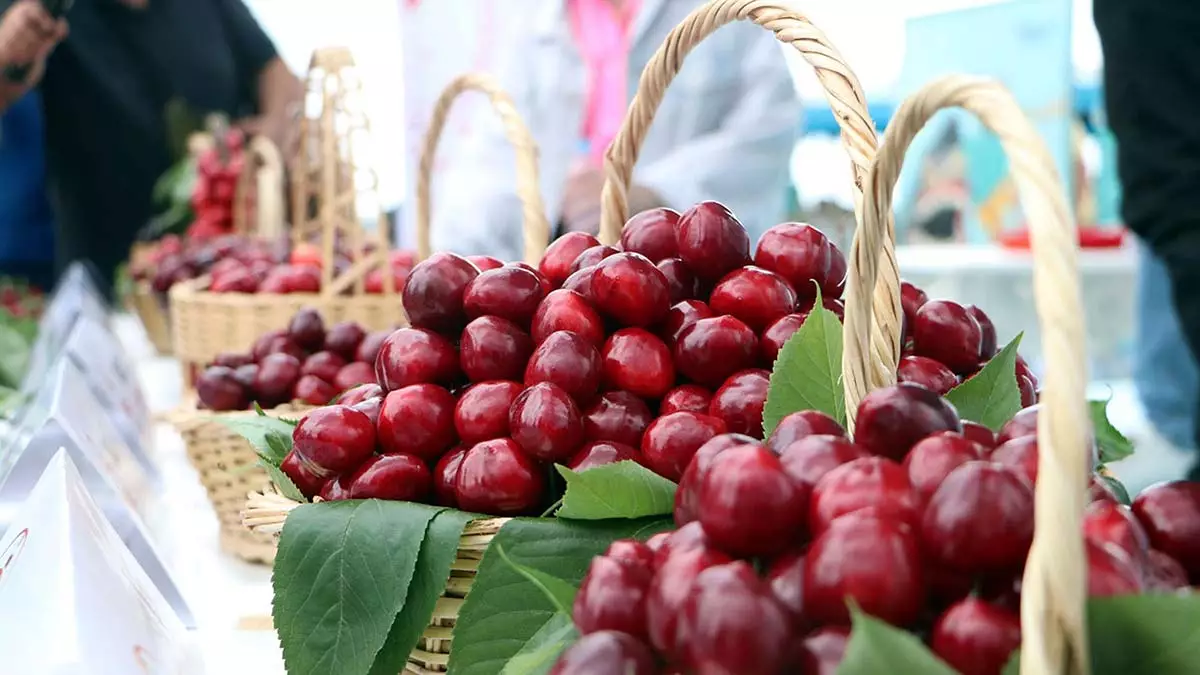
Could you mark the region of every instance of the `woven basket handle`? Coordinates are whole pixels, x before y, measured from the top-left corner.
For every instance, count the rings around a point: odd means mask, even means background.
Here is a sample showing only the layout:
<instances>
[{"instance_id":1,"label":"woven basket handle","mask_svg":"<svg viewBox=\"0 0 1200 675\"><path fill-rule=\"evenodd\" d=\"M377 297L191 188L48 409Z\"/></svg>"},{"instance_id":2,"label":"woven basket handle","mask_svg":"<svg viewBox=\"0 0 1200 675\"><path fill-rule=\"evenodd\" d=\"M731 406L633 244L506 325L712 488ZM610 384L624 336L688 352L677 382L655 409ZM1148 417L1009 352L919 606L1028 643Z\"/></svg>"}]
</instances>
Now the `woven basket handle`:
<instances>
[{"instance_id":1,"label":"woven basket handle","mask_svg":"<svg viewBox=\"0 0 1200 675\"><path fill-rule=\"evenodd\" d=\"M542 200L539 182L537 149L534 140L511 99L493 78L484 74L470 73L458 77L449 84L437 99L423 143L419 161L415 199L416 207L417 257L423 260L431 255L430 230L431 226L430 185L437 145L455 99L464 92L473 90L486 94L503 124L506 137L516 152L516 191L522 205L523 219L524 261L535 266L539 262L549 242L550 230Z\"/></svg>"},{"instance_id":2,"label":"woven basket handle","mask_svg":"<svg viewBox=\"0 0 1200 675\"><path fill-rule=\"evenodd\" d=\"M233 212L233 228L236 233L246 234L252 231L260 237L273 239L281 236L285 228L284 182L285 175L281 153L268 138L257 136L249 141L245 159L245 167L237 183ZM251 226L249 202L252 195L254 199L255 225Z\"/></svg>"},{"instance_id":3,"label":"woven basket handle","mask_svg":"<svg viewBox=\"0 0 1200 675\"><path fill-rule=\"evenodd\" d=\"M1077 262L1077 240L1063 186L1048 149L1008 91L994 81L957 75L937 80L907 99L894 114L866 185L870 198L850 265L847 284L857 283L860 291L872 282L870 246L884 238L886 218L891 209L891 196L908 146L919 130L940 109L959 107L970 111L997 135L1009 159L1010 170L1031 229L1035 306L1042 329L1047 368L1041 395L1035 537L1023 581L1021 674L1026 675L1081 675L1089 671L1084 615L1086 567L1080 527L1088 477L1090 426L1085 401L1086 372L1083 348L1085 337ZM847 303L845 367L858 367L853 381L847 370L846 389L847 410L852 410L866 392L853 383L866 380L863 340L854 340L870 310Z\"/></svg>"}]
</instances>

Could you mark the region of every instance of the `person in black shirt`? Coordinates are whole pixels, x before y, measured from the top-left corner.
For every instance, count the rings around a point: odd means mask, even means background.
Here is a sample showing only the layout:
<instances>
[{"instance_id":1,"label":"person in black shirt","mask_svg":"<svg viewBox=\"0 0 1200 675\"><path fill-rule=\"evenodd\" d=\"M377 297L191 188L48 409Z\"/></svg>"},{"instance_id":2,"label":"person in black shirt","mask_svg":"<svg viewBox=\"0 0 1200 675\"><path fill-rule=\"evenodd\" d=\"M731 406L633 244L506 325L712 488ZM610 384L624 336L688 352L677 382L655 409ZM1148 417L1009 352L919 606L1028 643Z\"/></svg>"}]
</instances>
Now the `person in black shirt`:
<instances>
[{"instance_id":1,"label":"person in black shirt","mask_svg":"<svg viewBox=\"0 0 1200 675\"><path fill-rule=\"evenodd\" d=\"M0 0L0 9L7 9L0 25L0 68L21 64L33 64L24 82L0 82L0 105L6 106L37 85L44 105L48 189L56 218L57 262L60 270L74 260L92 260L110 283L117 267L126 259L138 230L150 220L152 186L170 165L166 111L170 102L179 101L199 113L222 112L238 120L247 131L266 135L287 153L303 95L302 84L280 59L273 44L241 0L77 0L64 19L55 21L36 0Z\"/></svg>"}]
</instances>

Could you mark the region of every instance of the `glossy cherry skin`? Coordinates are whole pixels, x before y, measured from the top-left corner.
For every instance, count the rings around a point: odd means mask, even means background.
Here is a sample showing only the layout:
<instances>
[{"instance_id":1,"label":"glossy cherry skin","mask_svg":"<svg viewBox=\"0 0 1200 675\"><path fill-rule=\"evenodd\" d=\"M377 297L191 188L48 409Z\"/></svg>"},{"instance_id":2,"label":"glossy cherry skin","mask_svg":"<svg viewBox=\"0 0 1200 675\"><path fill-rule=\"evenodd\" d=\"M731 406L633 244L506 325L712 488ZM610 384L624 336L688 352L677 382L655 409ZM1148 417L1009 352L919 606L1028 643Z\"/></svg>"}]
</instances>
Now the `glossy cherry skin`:
<instances>
[{"instance_id":1,"label":"glossy cherry skin","mask_svg":"<svg viewBox=\"0 0 1200 675\"><path fill-rule=\"evenodd\" d=\"M409 453L428 461L434 460L455 442L454 413L456 402L452 394L444 388L430 384L418 384L391 391L384 399L378 422L378 438L381 451L385 453Z\"/></svg>"},{"instance_id":2,"label":"glossy cherry skin","mask_svg":"<svg viewBox=\"0 0 1200 675\"><path fill-rule=\"evenodd\" d=\"M543 382L530 387L520 394L512 403L509 414L509 424L511 436L524 452L535 458L549 462L561 462L572 456L584 441L584 427L582 417L576 404L569 394L559 386L549 382Z\"/></svg>"},{"instance_id":3,"label":"glossy cherry skin","mask_svg":"<svg viewBox=\"0 0 1200 675\"><path fill-rule=\"evenodd\" d=\"M806 514L807 513L814 488L829 472L844 464L870 456L866 450L841 436L819 434L807 436L793 442L784 448L780 454L780 460L785 472L802 497Z\"/></svg>"},{"instance_id":4,"label":"glossy cherry skin","mask_svg":"<svg viewBox=\"0 0 1200 675\"><path fill-rule=\"evenodd\" d=\"M1007 466L1015 470L1028 481L1030 485L1036 485L1038 473L1038 442L1036 436L1026 436L1010 440L995 448L988 458L992 461Z\"/></svg>"},{"instance_id":5,"label":"glossy cherry skin","mask_svg":"<svg viewBox=\"0 0 1200 675\"><path fill-rule=\"evenodd\" d=\"M298 359L302 359L307 355L303 348L296 344L291 338L286 335L281 335L270 338L265 344L256 344L252 352L252 354L257 362L261 362L267 355L278 353L283 353L291 355Z\"/></svg>"},{"instance_id":6,"label":"glossy cherry skin","mask_svg":"<svg viewBox=\"0 0 1200 675\"><path fill-rule=\"evenodd\" d=\"M912 524L919 523L921 512L920 498L908 479L907 473L901 465L882 457L868 457L853 460L832 469L816 483L813 489L808 512L808 525L814 536L824 532L837 518L866 509L876 508L891 519Z\"/></svg>"},{"instance_id":7,"label":"glossy cherry skin","mask_svg":"<svg viewBox=\"0 0 1200 675\"><path fill-rule=\"evenodd\" d=\"M803 529L805 515L803 498L784 471L778 457L759 445L746 445L730 449L714 457L699 486L698 495L700 521L713 544L732 555L744 558L773 555L786 549L798 538ZM771 513L769 518L761 515Z\"/></svg>"},{"instance_id":8,"label":"glossy cherry skin","mask_svg":"<svg viewBox=\"0 0 1200 675\"><path fill-rule=\"evenodd\" d=\"M688 299L696 298L700 292L700 286L695 276L682 260L678 258L667 258L656 263L656 267L662 272L668 283L669 298L672 305Z\"/></svg>"},{"instance_id":9,"label":"glossy cherry skin","mask_svg":"<svg viewBox=\"0 0 1200 675\"><path fill-rule=\"evenodd\" d=\"M655 553L646 543L632 539L620 539L612 542L603 554L606 557L639 567L653 570L655 563Z\"/></svg>"},{"instance_id":10,"label":"glossy cherry skin","mask_svg":"<svg viewBox=\"0 0 1200 675\"><path fill-rule=\"evenodd\" d=\"M314 375L302 375L295 385L293 390L292 399L297 401L316 406L328 404L336 398L339 390L332 384Z\"/></svg>"},{"instance_id":11,"label":"glossy cherry skin","mask_svg":"<svg viewBox=\"0 0 1200 675\"><path fill-rule=\"evenodd\" d=\"M550 244L538 266L539 273L546 278L553 288L558 288L570 274L570 267L575 260L584 250L600 245L599 241L592 235L580 232L569 232L558 238Z\"/></svg>"},{"instance_id":12,"label":"glossy cherry skin","mask_svg":"<svg viewBox=\"0 0 1200 675\"><path fill-rule=\"evenodd\" d=\"M733 433L739 433L761 438L763 430L762 426L763 410L766 401L770 372L759 369L752 369L736 373L728 378L714 394L710 403L709 414L723 420L728 430Z\"/></svg>"},{"instance_id":13,"label":"glossy cherry skin","mask_svg":"<svg viewBox=\"0 0 1200 675\"><path fill-rule=\"evenodd\" d=\"M713 437L700 446L687 466L676 490L674 509L675 522L679 528L697 520L700 508L699 495L700 487L708 470L717 456L729 449L748 445L761 447L761 443L754 438L742 434L724 433Z\"/></svg>"},{"instance_id":14,"label":"glossy cherry skin","mask_svg":"<svg viewBox=\"0 0 1200 675\"><path fill-rule=\"evenodd\" d=\"M958 385L959 381L955 373L940 362L930 358L919 356L906 356L901 358L897 371L897 380L923 386L939 394L945 394Z\"/></svg>"},{"instance_id":15,"label":"glossy cherry skin","mask_svg":"<svg viewBox=\"0 0 1200 675\"><path fill-rule=\"evenodd\" d=\"M997 336L995 326L983 310L974 305L966 305L966 310L976 321L980 327L981 333L981 344L979 357L981 362L985 361L993 357L997 351Z\"/></svg>"},{"instance_id":16,"label":"glossy cherry skin","mask_svg":"<svg viewBox=\"0 0 1200 675\"><path fill-rule=\"evenodd\" d=\"M1104 597L1140 594L1144 589L1143 575L1136 563L1123 551L1114 545L1085 539L1084 545L1087 564L1087 585L1089 597Z\"/></svg>"},{"instance_id":17,"label":"glossy cherry skin","mask_svg":"<svg viewBox=\"0 0 1200 675\"><path fill-rule=\"evenodd\" d=\"M510 321L495 316L485 316L471 321L463 331L459 345L462 370L471 381L476 382L491 380L521 380L527 363L532 355L534 347L531 337Z\"/></svg>"},{"instance_id":18,"label":"glossy cherry skin","mask_svg":"<svg viewBox=\"0 0 1200 675\"><path fill-rule=\"evenodd\" d=\"M647 399L659 399L671 389L675 382L675 371L670 348L654 334L640 328L624 328L613 333L604 344L601 355L603 361L604 383L608 388L624 390Z\"/></svg>"},{"instance_id":19,"label":"glossy cherry skin","mask_svg":"<svg viewBox=\"0 0 1200 675\"><path fill-rule=\"evenodd\" d=\"M438 461L433 471L433 488L436 504L457 509L457 483L458 471L467 448L462 446L458 446L445 453Z\"/></svg>"},{"instance_id":20,"label":"glossy cherry skin","mask_svg":"<svg viewBox=\"0 0 1200 675\"><path fill-rule=\"evenodd\" d=\"M670 306L670 293L666 277L652 262L640 254L625 252L606 258L597 265L591 281L591 298L599 311L625 326L646 327L658 322L667 312Z\"/></svg>"},{"instance_id":21,"label":"glossy cherry skin","mask_svg":"<svg viewBox=\"0 0 1200 675\"><path fill-rule=\"evenodd\" d=\"M662 398L659 409L661 415L682 411L702 413L707 414L711 400L712 394L705 388L698 385L680 385L667 392Z\"/></svg>"},{"instance_id":22,"label":"glossy cherry skin","mask_svg":"<svg viewBox=\"0 0 1200 675\"><path fill-rule=\"evenodd\" d=\"M762 333L760 340L760 348L763 363L769 365L774 363L786 342L800 329L808 315L799 313L792 313L781 317L770 324Z\"/></svg>"},{"instance_id":23,"label":"glossy cherry skin","mask_svg":"<svg viewBox=\"0 0 1200 675\"><path fill-rule=\"evenodd\" d=\"M901 460L915 443L928 436L941 431L961 432L961 423L953 406L934 392L918 385L901 383L893 386L878 389L865 396L859 405L854 441L874 454Z\"/></svg>"},{"instance_id":24,"label":"glossy cherry skin","mask_svg":"<svg viewBox=\"0 0 1200 675\"><path fill-rule=\"evenodd\" d=\"M966 420L962 420L962 434L969 439L976 442L988 452L994 449L997 445L996 434L989 428L979 423Z\"/></svg>"},{"instance_id":25,"label":"glossy cherry skin","mask_svg":"<svg viewBox=\"0 0 1200 675\"><path fill-rule=\"evenodd\" d=\"M374 370L371 364L360 362L351 362L340 370L335 378L333 383L336 389L341 390L348 389L363 384L367 384L376 382Z\"/></svg>"},{"instance_id":26,"label":"glossy cherry skin","mask_svg":"<svg viewBox=\"0 0 1200 675\"><path fill-rule=\"evenodd\" d=\"M1193 579L1200 579L1200 483L1177 481L1152 486L1141 492L1133 502L1133 510L1138 519L1145 528L1153 547L1175 558L1188 572Z\"/></svg>"},{"instance_id":27,"label":"glossy cherry skin","mask_svg":"<svg viewBox=\"0 0 1200 675\"><path fill-rule=\"evenodd\" d=\"M901 281L901 300L903 312L910 331L915 322L917 312L923 305L929 301L927 294L920 288L907 281Z\"/></svg>"},{"instance_id":28,"label":"glossy cherry skin","mask_svg":"<svg viewBox=\"0 0 1200 675\"><path fill-rule=\"evenodd\" d=\"M460 395L454 411L454 423L457 434L462 443L470 445L486 440L509 436L509 411L513 402L523 390L522 384L510 381L497 380L478 383L469 387Z\"/></svg>"},{"instance_id":29,"label":"glossy cherry skin","mask_svg":"<svg viewBox=\"0 0 1200 675\"><path fill-rule=\"evenodd\" d=\"M694 206L682 214L676 227L676 234L679 256L698 277L709 280L716 280L733 270L750 262L750 241L746 230L736 218L725 206L716 202L706 201Z\"/></svg>"},{"instance_id":30,"label":"glossy cherry skin","mask_svg":"<svg viewBox=\"0 0 1200 675\"><path fill-rule=\"evenodd\" d=\"M758 354L758 342L754 331L737 318L730 316L719 316L699 320L679 332L674 347L674 359L679 372L697 383L716 388L733 373L755 366Z\"/></svg>"},{"instance_id":31,"label":"glossy cherry skin","mask_svg":"<svg viewBox=\"0 0 1200 675\"><path fill-rule=\"evenodd\" d=\"M225 352L217 355L208 366L221 366L236 370L239 367L256 363L255 357L251 354L235 353Z\"/></svg>"},{"instance_id":32,"label":"glossy cherry skin","mask_svg":"<svg viewBox=\"0 0 1200 675\"><path fill-rule=\"evenodd\" d=\"M1010 440L1026 436L1036 436L1038 415L1040 408L1039 404L1022 409L1013 418L1003 425L996 438L996 446L1000 445Z\"/></svg>"},{"instance_id":33,"label":"glossy cherry skin","mask_svg":"<svg viewBox=\"0 0 1200 675\"><path fill-rule=\"evenodd\" d=\"M363 384L342 392L338 398L337 403L351 406L369 398L380 397L384 394L383 389L376 384Z\"/></svg>"},{"instance_id":34,"label":"glossy cherry skin","mask_svg":"<svg viewBox=\"0 0 1200 675\"><path fill-rule=\"evenodd\" d=\"M353 361L359 347L367 335L365 331L358 323L350 321L336 323L330 327L326 334L324 348L341 356L347 361Z\"/></svg>"},{"instance_id":35,"label":"glossy cherry skin","mask_svg":"<svg viewBox=\"0 0 1200 675\"><path fill-rule=\"evenodd\" d=\"M384 342L390 334L395 331L389 330L369 332L360 344L355 354L355 360L371 364L375 363Z\"/></svg>"},{"instance_id":36,"label":"glossy cherry skin","mask_svg":"<svg viewBox=\"0 0 1200 675\"><path fill-rule=\"evenodd\" d=\"M808 410L791 413L781 418L767 440L767 446L777 454L796 441L812 435L828 435L845 437L845 430L838 422L828 415L818 411Z\"/></svg>"},{"instance_id":37,"label":"glossy cherry skin","mask_svg":"<svg viewBox=\"0 0 1200 675\"><path fill-rule=\"evenodd\" d=\"M928 501L949 473L966 462L983 459L986 451L983 447L961 434L954 432L940 432L918 442L904 458L903 464L912 485L924 503Z\"/></svg>"},{"instance_id":38,"label":"glossy cherry skin","mask_svg":"<svg viewBox=\"0 0 1200 675\"><path fill-rule=\"evenodd\" d=\"M601 245L586 249L574 260L569 269L570 273L573 275L577 272L594 266L604 259L620 252L619 250L610 246Z\"/></svg>"},{"instance_id":39,"label":"glossy cherry skin","mask_svg":"<svg viewBox=\"0 0 1200 675\"><path fill-rule=\"evenodd\" d=\"M219 360L214 360L215 365L225 365L229 367L235 367L249 363L255 363L262 360L265 356L278 350L271 348L280 340L286 341L302 354L303 350L287 335L287 330L273 330L262 335L257 338L251 348L249 361L240 359L235 362L225 362L225 358L241 356L239 355L218 355Z\"/></svg>"},{"instance_id":40,"label":"glossy cherry skin","mask_svg":"<svg viewBox=\"0 0 1200 675\"><path fill-rule=\"evenodd\" d=\"M1147 560L1145 568L1145 584L1148 590L1153 590L1169 592L1189 587L1187 572L1180 563L1170 556L1155 549L1150 549L1147 553Z\"/></svg>"},{"instance_id":41,"label":"glossy cherry skin","mask_svg":"<svg viewBox=\"0 0 1200 675\"><path fill-rule=\"evenodd\" d=\"M779 673L785 663L790 635L790 620L750 564L743 560L707 568L697 575L691 592L684 604L677 626L678 639L683 651L683 661L700 673Z\"/></svg>"},{"instance_id":42,"label":"glossy cherry skin","mask_svg":"<svg viewBox=\"0 0 1200 675\"><path fill-rule=\"evenodd\" d=\"M1085 508L1083 520L1083 537L1101 544L1115 545L1139 566L1145 566L1148 557L1149 541L1146 531L1138 521L1130 508L1113 501L1102 500L1092 502Z\"/></svg>"},{"instance_id":43,"label":"glossy cherry skin","mask_svg":"<svg viewBox=\"0 0 1200 675\"><path fill-rule=\"evenodd\" d=\"M549 675L657 675L658 671L654 656L650 648L631 636L616 631L604 631L586 635L567 648L559 657Z\"/></svg>"},{"instance_id":44,"label":"glossy cherry skin","mask_svg":"<svg viewBox=\"0 0 1200 675\"><path fill-rule=\"evenodd\" d=\"M963 675L999 675L1020 644L1021 639L1020 620L1018 614L977 598L965 598L948 608L937 620L932 632L931 645L933 652Z\"/></svg>"},{"instance_id":45,"label":"glossy cherry skin","mask_svg":"<svg viewBox=\"0 0 1200 675\"><path fill-rule=\"evenodd\" d=\"M651 642L658 652L669 659L682 656L677 630L684 605L691 593L696 578L703 570L733 561L724 553L698 542L691 545L668 549L661 549L656 555L658 570L651 584L647 598L647 616Z\"/></svg>"},{"instance_id":46,"label":"glossy cherry skin","mask_svg":"<svg viewBox=\"0 0 1200 675\"><path fill-rule=\"evenodd\" d=\"M1034 522L1034 497L1031 485L1014 470L998 464L972 460L951 471L934 493L925 509L921 525L921 536L926 555L934 562L953 570L975 574L998 574L1019 568L1025 560L1032 542Z\"/></svg>"},{"instance_id":47,"label":"glossy cherry skin","mask_svg":"<svg viewBox=\"0 0 1200 675\"><path fill-rule=\"evenodd\" d=\"M606 333L603 320L599 313L580 293L564 288L553 291L542 301L533 318L531 331L534 341L539 344L555 332L565 330L574 332L598 347L604 343Z\"/></svg>"},{"instance_id":48,"label":"glossy cherry skin","mask_svg":"<svg viewBox=\"0 0 1200 675\"><path fill-rule=\"evenodd\" d=\"M319 495L322 501L337 501L350 499L349 492L349 480L352 475L348 473L336 478L331 478L326 482Z\"/></svg>"},{"instance_id":49,"label":"glossy cherry skin","mask_svg":"<svg viewBox=\"0 0 1200 675\"><path fill-rule=\"evenodd\" d=\"M289 354L281 353L267 355L259 364L259 368L255 378L253 389L260 403L272 407L286 401L290 398L295 384L301 374L301 363L297 358Z\"/></svg>"},{"instance_id":50,"label":"glossy cherry skin","mask_svg":"<svg viewBox=\"0 0 1200 675\"><path fill-rule=\"evenodd\" d=\"M371 420L374 425L378 428L378 420L383 401L383 396L379 395L359 402L351 405L352 408L366 414Z\"/></svg>"},{"instance_id":51,"label":"glossy cherry skin","mask_svg":"<svg viewBox=\"0 0 1200 675\"><path fill-rule=\"evenodd\" d=\"M584 437L587 441L611 441L635 447L639 448L645 430L654 418L650 409L642 399L631 393L624 391L613 391L601 395L597 400L583 415Z\"/></svg>"},{"instance_id":52,"label":"glossy cherry skin","mask_svg":"<svg viewBox=\"0 0 1200 675\"><path fill-rule=\"evenodd\" d=\"M805 637L799 648L799 662L801 675L836 675L843 659L851 635L847 628L839 626L825 626L814 631Z\"/></svg>"},{"instance_id":53,"label":"glossy cherry skin","mask_svg":"<svg viewBox=\"0 0 1200 675\"><path fill-rule=\"evenodd\" d=\"M673 345L675 341L683 330L700 320L715 316L712 310L705 302L698 300L684 300L672 306L659 328L659 334L667 344Z\"/></svg>"},{"instance_id":54,"label":"glossy cherry skin","mask_svg":"<svg viewBox=\"0 0 1200 675\"><path fill-rule=\"evenodd\" d=\"M678 482L699 447L716 435L726 433L725 423L718 418L695 413L678 412L657 418L651 423L643 436L641 447L642 454L648 468L670 480Z\"/></svg>"},{"instance_id":55,"label":"glossy cherry skin","mask_svg":"<svg viewBox=\"0 0 1200 675\"><path fill-rule=\"evenodd\" d=\"M249 392L252 392L259 367L255 362L247 365L240 366L233 371L233 379ZM199 386L199 381L196 385Z\"/></svg>"},{"instance_id":56,"label":"glossy cherry skin","mask_svg":"<svg viewBox=\"0 0 1200 675\"><path fill-rule=\"evenodd\" d=\"M468 320L463 305L464 294L469 283L479 275L479 269L465 258L449 252L438 252L416 265L409 274L402 292L402 302L408 319L414 327L425 328L441 333L452 334L460 331Z\"/></svg>"},{"instance_id":57,"label":"glossy cherry skin","mask_svg":"<svg viewBox=\"0 0 1200 675\"><path fill-rule=\"evenodd\" d=\"M298 345L303 349L312 352L321 351L325 341L325 328L323 320L319 312L312 308L303 308L292 317L287 329L287 335Z\"/></svg>"},{"instance_id":58,"label":"glossy cherry skin","mask_svg":"<svg viewBox=\"0 0 1200 675\"><path fill-rule=\"evenodd\" d=\"M545 478L538 464L528 457L512 439L494 439L477 444L466 452L459 467L456 490L459 507L463 510L494 515L517 515L531 512L541 501L545 490Z\"/></svg>"},{"instance_id":59,"label":"glossy cherry skin","mask_svg":"<svg viewBox=\"0 0 1200 675\"><path fill-rule=\"evenodd\" d=\"M311 499L321 491L328 479L327 477L312 471L294 450L289 451L280 465L280 469L293 483L305 497Z\"/></svg>"},{"instance_id":60,"label":"glossy cherry skin","mask_svg":"<svg viewBox=\"0 0 1200 675\"><path fill-rule=\"evenodd\" d=\"M540 280L534 272L516 267L500 267L482 273L469 283L464 291L463 304L467 317L472 319L491 314L506 319L521 327L529 325L544 295Z\"/></svg>"},{"instance_id":61,"label":"glossy cherry skin","mask_svg":"<svg viewBox=\"0 0 1200 675\"><path fill-rule=\"evenodd\" d=\"M389 391L411 385L424 383L449 384L460 376L459 359L453 344L444 337L430 330L415 328L403 328L392 332L383 342L374 362L375 375L380 386Z\"/></svg>"},{"instance_id":62,"label":"glossy cherry skin","mask_svg":"<svg viewBox=\"0 0 1200 675\"><path fill-rule=\"evenodd\" d=\"M947 300L936 300L925 303L917 313L912 331L917 354L935 359L957 373L969 373L979 365L983 339L982 330L977 320L961 305Z\"/></svg>"},{"instance_id":63,"label":"glossy cherry skin","mask_svg":"<svg viewBox=\"0 0 1200 675\"><path fill-rule=\"evenodd\" d=\"M760 238L755 255L755 264L778 274L789 282L799 295L806 297L815 297L818 284L822 289L822 294L836 298L842 294L837 288L840 279L831 279L831 272L836 272L832 263L835 249L823 233L810 225L795 223L783 223L768 229ZM841 274L844 278L845 270L843 262ZM837 291L828 294L825 289Z\"/></svg>"},{"instance_id":64,"label":"glossy cherry skin","mask_svg":"<svg viewBox=\"0 0 1200 675\"><path fill-rule=\"evenodd\" d=\"M835 521L813 543L805 556L803 591L803 605L808 618L818 624L849 625L850 617L846 599L852 599L863 612L898 626L905 626L917 619L924 606L926 593L918 541L908 524L883 518L868 511L845 516Z\"/></svg>"},{"instance_id":65,"label":"glossy cherry skin","mask_svg":"<svg viewBox=\"0 0 1200 675\"><path fill-rule=\"evenodd\" d=\"M333 405L313 409L301 419L293 431L293 450L311 473L327 477L354 469L375 452L376 431L367 415L346 406Z\"/></svg>"},{"instance_id":66,"label":"glossy cherry skin","mask_svg":"<svg viewBox=\"0 0 1200 675\"><path fill-rule=\"evenodd\" d=\"M622 231L620 241L622 250L639 253L655 263L668 258L678 257L678 248L676 231L680 217L680 213L668 208L654 208L634 215L627 221Z\"/></svg>"},{"instance_id":67,"label":"glossy cherry skin","mask_svg":"<svg viewBox=\"0 0 1200 675\"><path fill-rule=\"evenodd\" d=\"M371 457L351 476L349 483L350 499L379 499L401 501L423 502L427 500L432 488L432 477L428 466L418 457L403 453Z\"/></svg>"},{"instance_id":68,"label":"glossy cherry skin","mask_svg":"<svg viewBox=\"0 0 1200 675\"><path fill-rule=\"evenodd\" d=\"M524 375L524 383L527 387L542 382L551 382L562 388L578 402L589 402L597 392L601 381L603 366L600 354L593 345L577 334L567 331L560 331L551 335L536 348L528 361Z\"/></svg>"},{"instance_id":69,"label":"glossy cherry skin","mask_svg":"<svg viewBox=\"0 0 1200 675\"><path fill-rule=\"evenodd\" d=\"M481 272L499 268L505 266L504 262L492 256L484 255L472 255L465 258L477 267ZM411 270L412 265L409 265L409 269Z\"/></svg>"},{"instance_id":70,"label":"glossy cherry skin","mask_svg":"<svg viewBox=\"0 0 1200 675\"><path fill-rule=\"evenodd\" d=\"M249 407L250 399L245 386L236 378L235 371L231 368L220 365L207 367L196 381L197 396L200 402L210 410L241 410Z\"/></svg>"},{"instance_id":71,"label":"glossy cherry skin","mask_svg":"<svg viewBox=\"0 0 1200 675\"><path fill-rule=\"evenodd\" d=\"M580 269L569 276L563 283L559 290L568 290L577 293L590 303L593 302L591 284L595 271L595 266Z\"/></svg>"},{"instance_id":72,"label":"glossy cherry skin","mask_svg":"<svg viewBox=\"0 0 1200 675\"><path fill-rule=\"evenodd\" d=\"M345 359L333 352L325 351L320 351L309 356L302 361L301 375L313 375L327 382L333 382L338 372L347 363Z\"/></svg>"},{"instance_id":73,"label":"glossy cherry skin","mask_svg":"<svg viewBox=\"0 0 1200 675\"><path fill-rule=\"evenodd\" d=\"M733 315L755 330L760 331L795 309L797 300L796 292L782 277L768 270L753 266L748 266L733 271L721 279L713 289L708 303L716 313Z\"/></svg>"},{"instance_id":74,"label":"glossy cherry skin","mask_svg":"<svg viewBox=\"0 0 1200 675\"><path fill-rule=\"evenodd\" d=\"M566 466L573 471L579 472L600 466L616 463L622 461L634 461L642 464L641 455L637 448L622 443L611 441L593 441L585 444L567 461Z\"/></svg>"},{"instance_id":75,"label":"glossy cherry skin","mask_svg":"<svg viewBox=\"0 0 1200 675\"><path fill-rule=\"evenodd\" d=\"M571 616L581 635L606 630L613 630L628 634L642 641L648 641L648 632L646 612L646 599L653 576L653 568L603 556L599 556L593 559L575 597Z\"/></svg>"}]
</instances>

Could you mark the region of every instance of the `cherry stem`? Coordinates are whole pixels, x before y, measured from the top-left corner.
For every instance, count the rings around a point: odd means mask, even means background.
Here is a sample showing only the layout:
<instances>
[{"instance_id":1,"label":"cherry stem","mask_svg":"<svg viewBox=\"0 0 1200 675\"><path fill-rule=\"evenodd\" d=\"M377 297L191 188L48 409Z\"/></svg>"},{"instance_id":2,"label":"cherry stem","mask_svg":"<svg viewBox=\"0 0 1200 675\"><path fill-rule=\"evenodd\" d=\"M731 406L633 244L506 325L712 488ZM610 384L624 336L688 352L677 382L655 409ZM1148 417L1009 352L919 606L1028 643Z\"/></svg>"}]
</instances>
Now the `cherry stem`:
<instances>
[{"instance_id":1,"label":"cherry stem","mask_svg":"<svg viewBox=\"0 0 1200 675\"><path fill-rule=\"evenodd\" d=\"M546 510L542 513L540 517L544 518L549 517L562 505L564 499L559 498Z\"/></svg>"}]
</instances>

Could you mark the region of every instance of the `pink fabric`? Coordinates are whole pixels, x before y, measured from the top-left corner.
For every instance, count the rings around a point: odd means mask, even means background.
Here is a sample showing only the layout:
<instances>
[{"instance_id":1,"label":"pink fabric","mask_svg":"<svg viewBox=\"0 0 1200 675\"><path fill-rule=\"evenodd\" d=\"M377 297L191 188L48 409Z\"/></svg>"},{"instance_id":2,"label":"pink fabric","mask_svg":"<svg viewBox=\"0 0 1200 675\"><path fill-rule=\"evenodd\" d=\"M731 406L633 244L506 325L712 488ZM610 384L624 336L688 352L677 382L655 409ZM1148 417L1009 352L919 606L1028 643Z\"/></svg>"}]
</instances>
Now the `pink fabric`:
<instances>
[{"instance_id":1,"label":"pink fabric","mask_svg":"<svg viewBox=\"0 0 1200 675\"><path fill-rule=\"evenodd\" d=\"M618 3L613 0L568 0L567 7L570 26L584 61L588 76L586 106L582 131L582 140L586 145L589 160L597 166L602 164L605 151L615 136L625 115L627 106L627 76L631 26L640 6L640 0L628 0Z\"/></svg>"}]
</instances>

